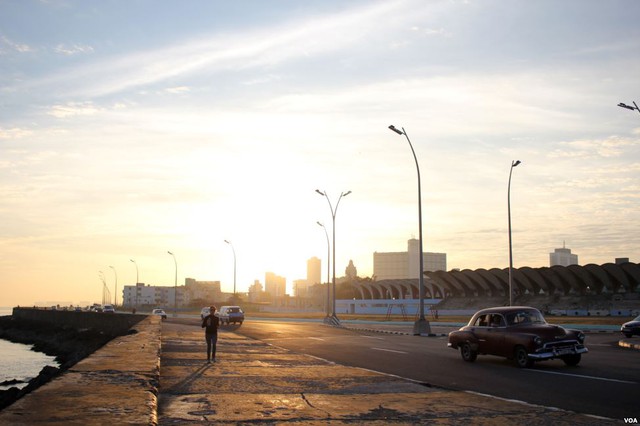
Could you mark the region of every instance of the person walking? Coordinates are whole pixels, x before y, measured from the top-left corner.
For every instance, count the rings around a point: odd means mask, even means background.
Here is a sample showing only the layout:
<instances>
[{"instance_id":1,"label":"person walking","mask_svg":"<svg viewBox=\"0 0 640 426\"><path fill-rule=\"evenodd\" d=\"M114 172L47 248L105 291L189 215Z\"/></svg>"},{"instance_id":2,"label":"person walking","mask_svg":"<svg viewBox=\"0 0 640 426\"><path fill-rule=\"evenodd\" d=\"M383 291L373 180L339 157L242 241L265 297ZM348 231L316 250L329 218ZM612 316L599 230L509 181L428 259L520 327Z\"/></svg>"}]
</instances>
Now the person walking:
<instances>
[{"instance_id":1,"label":"person walking","mask_svg":"<svg viewBox=\"0 0 640 426\"><path fill-rule=\"evenodd\" d=\"M215 314L216 310L216 306L210 306L209 314L203 318L201 327L205 329L205 338L207 345L207 363L216 362L216 355L217 333L219 325L219 318Z\"/></svg>"}]
</instances>

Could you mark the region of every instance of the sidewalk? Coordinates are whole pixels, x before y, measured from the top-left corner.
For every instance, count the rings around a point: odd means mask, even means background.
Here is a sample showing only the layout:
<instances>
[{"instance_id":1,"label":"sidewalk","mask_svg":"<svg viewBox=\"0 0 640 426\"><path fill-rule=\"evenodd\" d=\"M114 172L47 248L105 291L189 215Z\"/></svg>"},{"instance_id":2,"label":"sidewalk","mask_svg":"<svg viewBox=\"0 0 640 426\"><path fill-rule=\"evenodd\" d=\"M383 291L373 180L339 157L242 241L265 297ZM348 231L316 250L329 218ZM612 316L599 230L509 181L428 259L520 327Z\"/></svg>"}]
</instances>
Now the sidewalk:
<instances>
[{"instance_id":1,"label":"sidewalk","mask_svg":"<svg viewBox=\"0 0 640 426\"><path fill-rule=\"evenodd\" d=\"M217 363L206 364L205 345L201 329L192 325L165 322L162 327L162 343L158 413L158 424L163 425L186 424L265 424L326 425L357 424L376 425L399 424L411 425L422 424L454 425L463 424L520 425L599 425L610 423L606 419L598 418L471 393L431 388L397 377L358 368L341 366L315 357L293 353L279 347L222 330L219 335Z\"/></svg>"}]
</instances>

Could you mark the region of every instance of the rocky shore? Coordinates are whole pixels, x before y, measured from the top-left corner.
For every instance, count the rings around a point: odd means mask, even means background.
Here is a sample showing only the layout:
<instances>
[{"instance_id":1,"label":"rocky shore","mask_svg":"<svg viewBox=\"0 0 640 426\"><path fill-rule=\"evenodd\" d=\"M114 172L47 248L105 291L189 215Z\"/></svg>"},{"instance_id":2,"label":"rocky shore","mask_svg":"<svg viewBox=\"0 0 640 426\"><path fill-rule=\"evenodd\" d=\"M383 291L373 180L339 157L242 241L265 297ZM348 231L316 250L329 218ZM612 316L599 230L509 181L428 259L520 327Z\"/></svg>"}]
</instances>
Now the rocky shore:
<instances>
[{"instance_id":1,"label":"rocky shore","mask_svg":"<svg viewBox=\"0 0 640 426\"><path fill-rule=\"evenodd\" d=\"M61 327L54 324L15 319L11 316L1 316L0 321L0 338L17 343L34 345L33 350L54 356L60 367L45 366L35 378L31 379L27 385L21 389L12 387L4 391L0 391L0 411L15 401L46 383L81 360L94 352L116 336L92 329L80 330L67 327Z\"/></svg>"}]
</instances>

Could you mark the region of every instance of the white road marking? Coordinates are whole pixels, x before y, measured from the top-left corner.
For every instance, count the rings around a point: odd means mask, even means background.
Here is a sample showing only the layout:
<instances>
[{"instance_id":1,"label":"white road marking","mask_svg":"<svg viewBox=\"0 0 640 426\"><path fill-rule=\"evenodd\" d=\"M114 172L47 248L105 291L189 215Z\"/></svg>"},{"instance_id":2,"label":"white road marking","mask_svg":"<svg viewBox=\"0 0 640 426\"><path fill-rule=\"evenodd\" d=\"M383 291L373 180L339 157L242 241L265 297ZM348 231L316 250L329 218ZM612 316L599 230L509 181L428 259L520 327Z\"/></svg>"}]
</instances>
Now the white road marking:
<instances>
[{"instance_id":1,"label":"white road marking","mask_svg":"<svg viewBox=\"0 0 640 426\"><path fill-rule=\"evenodd\" d=\"M390 352L404 354L408 354L408 352L394 350L381 348L372 347L371 349L374 350Z\"/></svg>"},{"instance_id":2,"label":"white road marking","mask_svg":"<svg viewBox=\"0 0 640 426\"><path fill-rule=\"evenodd\" d=\"M365 335L361 336L361 337L366 338L379 340L383 340L385 339L381 337L369 336L363 336Z\"/></svg>"},{"instance_id":3,"label":"white road marking","mask_svg":"<svg viewBox=\"0 0 640 426\"><path fill-rule=\"evenodd\" d=\"M629 384L637 384L637 382L623 380L606 378L594 376L590 376L574 374L555 372L551 371L537 370L524 370L526 371L531 372L560 375L567 376L596 380L606 381L613 382Z\"/></svg>"},{"instance_id":4,"label":"white road marking","mask_svg":"<svg viewBox=\"0 0 640 426\"><path fill-rule=\"evenodd\" d=\"M307 338L321 341L323 341L324 343L325 339L321 338L313 337L309 337Z\"/></svg>"}]
</instances>

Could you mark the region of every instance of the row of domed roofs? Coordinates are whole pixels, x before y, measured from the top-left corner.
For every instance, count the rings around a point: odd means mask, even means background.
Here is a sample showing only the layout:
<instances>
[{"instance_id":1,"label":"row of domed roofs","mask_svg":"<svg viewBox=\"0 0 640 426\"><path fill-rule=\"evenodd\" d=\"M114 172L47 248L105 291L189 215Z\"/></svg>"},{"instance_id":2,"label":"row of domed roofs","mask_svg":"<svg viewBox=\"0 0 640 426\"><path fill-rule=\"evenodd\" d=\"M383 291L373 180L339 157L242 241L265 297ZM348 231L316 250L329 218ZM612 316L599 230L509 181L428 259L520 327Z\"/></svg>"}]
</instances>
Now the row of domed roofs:
<instances>
[{"instance_id":1,"label":"row of domed roofs","mask_svg":"<svg viewBox=\"0 0 640 426\"><path fill-rule=\"evenodd\" d=\"M607 263L602 265L590 264L582 266L576 265L533 268L528 267L514 268L512 272L513 294L545 294L549 295L592 294L627 292L634 292L640 290L640 265L629 262L619 264ZM509 269L488 269L440 271L425 272L425 298L443 298L449 296L467 297L480 296L508 296L509 280ZM418 278L360 282L354 286L360 293L362 299L419 298Z\"/></svg>"}]
</instances>

